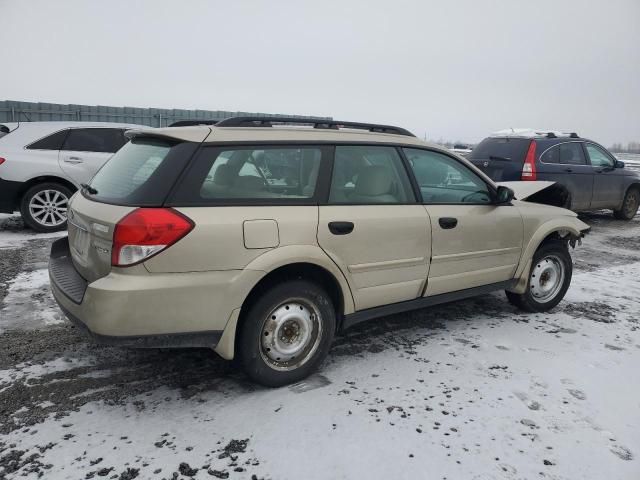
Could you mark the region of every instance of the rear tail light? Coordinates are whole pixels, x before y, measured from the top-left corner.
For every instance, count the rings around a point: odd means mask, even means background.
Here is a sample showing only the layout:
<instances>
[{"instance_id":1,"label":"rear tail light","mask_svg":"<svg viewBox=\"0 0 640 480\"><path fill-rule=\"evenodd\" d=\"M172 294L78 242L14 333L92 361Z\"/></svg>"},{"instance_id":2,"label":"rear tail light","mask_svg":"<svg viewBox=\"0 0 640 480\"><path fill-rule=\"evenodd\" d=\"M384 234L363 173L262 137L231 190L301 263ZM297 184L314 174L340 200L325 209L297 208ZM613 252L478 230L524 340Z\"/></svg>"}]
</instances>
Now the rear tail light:
<instances>
[{"instance_id":1,"label":"rear tail light","mask_svg":"<svg viewBox=\"0 0 640 480\"><path fill-rule=\"evenodd\" d=\"M164 208L140 208L130 213L118 222L114 231L112 251L112 265L122 267L130 266L146 260L166 249L187 235L194 227L194 223L187 217L172 209Z\"/></svg>"},{"instance_id":2,"label":"rear tail light","mask_svg":"<svg viewBox=\"0 0 640 480\"><path fill-rule=\"evenodd\" d=\"M0 157L0 165L1 165L5 162L5 158Z\"/></svg>"},{"instance_id":3,"label":"rear tail light","mask_svg":"<svg viewBox=\"0 0 640 480\"><path fill-rule=\"evenodd\" d=\"M532 140L529 146L522 169L521 180L535 181L537 178L536 166L535 162L536 156L536 141Z\"/></svg>"}]
</instances>

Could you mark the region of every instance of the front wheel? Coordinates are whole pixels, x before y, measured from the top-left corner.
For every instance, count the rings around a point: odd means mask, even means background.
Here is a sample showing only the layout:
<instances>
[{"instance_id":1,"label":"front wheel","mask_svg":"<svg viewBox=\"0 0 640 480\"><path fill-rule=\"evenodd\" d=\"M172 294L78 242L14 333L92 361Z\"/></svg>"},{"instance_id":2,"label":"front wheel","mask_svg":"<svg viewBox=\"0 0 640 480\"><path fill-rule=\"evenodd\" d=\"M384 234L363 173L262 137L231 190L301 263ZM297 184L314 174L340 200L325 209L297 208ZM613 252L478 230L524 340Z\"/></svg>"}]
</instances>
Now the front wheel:
<instances>
[{"instance_id":1,"label":"front wheel","mask_svg":"<svg viewBox=\"0 0 640 480\"><path fill-rule=\"evenodd\" d=\"M532 265L525 293L519 294L507 291L506 294L509 302L521 309L531 312L545 312L555 307L563 298L570 285L572 274L572 260L565 242L555 241L541 245L532 258Z\"/></svg>"},{"instance_id":2,"label":"front wheel","mask_svg":"<svg viewBox=\"0 0 640 480\"><path fill-rule=\"evenodd\" d=\"M66 228L68 202L73 192L67 187L58 183L48 182L35 185L29 188L22 197L20 208L21 213L24 223L33 230L40 232L52 232L62 230Z\"/></svg>"},{"instance_id":3,"label":"front wheel","mask_svg":"<svg viewBox=\"0 0 640 480\"><path fill-rule=\"evenodd\" d=\"M336 327L336 315L332 301L325 291L316 284L303 280L294 280L281 283L262 294L249 309L242 321L238 341L238 356L245 373L256 382L271 387L277 387L292 383L303 379L316 370L328 353Z\"/></svg>"},{"instance_id":4,"label":"front wheel","mask_svg":"<svg viewBox=\"0 0 640 480\"><path fill-rule=\"evenodd\" d=\"M630 188L627 192L624 198L621 210L614 210L614 217L618 219L627 220L631 220L636 214L640 205L640 191L636 188Z\"/></svg>"}]
</instances>

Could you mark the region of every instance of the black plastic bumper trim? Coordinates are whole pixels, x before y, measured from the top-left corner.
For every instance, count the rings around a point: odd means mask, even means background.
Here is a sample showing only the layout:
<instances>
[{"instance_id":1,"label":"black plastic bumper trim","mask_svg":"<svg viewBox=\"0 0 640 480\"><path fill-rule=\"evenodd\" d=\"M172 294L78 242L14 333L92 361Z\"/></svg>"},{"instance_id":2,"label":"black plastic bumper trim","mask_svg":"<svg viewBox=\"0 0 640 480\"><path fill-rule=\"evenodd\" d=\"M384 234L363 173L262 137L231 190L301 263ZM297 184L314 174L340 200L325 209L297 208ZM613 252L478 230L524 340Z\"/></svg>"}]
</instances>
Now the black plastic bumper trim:
<instances>
[{"instance_id":1,"label":"black plastic bumper trim","mask_svg":"<svg viewBox=\"0 0 640 480\"><path fill-rule=\"evenodd\" d=\"M17 210L19 198L18 197L19 192L23 185L22 182L11 181L5 180L0 178L0 213L12 213Z\"/></svg>"},{"instance_id":2,"label":"black plastic bumper trim","mask_svg":"<svg viewBox=\"0 0 640 480\"><path fill-rule=\"evenodd\" d=\"M68 299L77 304L81 304L87 288L88 282L78 273L73 264L67 236L52 242L49 264L49 273L52 281L55 285Z\"/></svg>"},{"instance_id":3,"label":"black plastic bumper trim","mask_svg":"<svg viewBox=\"0 0 640 480\"><path fill-rule=\"evenodd\" d=\"M215 330L211 331L192 332L131 336L109 336L96 333L89 329L88 326L70 312L58 302L61 309L65 314L71 323L96 343L106 345L118 346L136 348L215 348L220 340L223 332Z\"/></svg>"}]
</instances>

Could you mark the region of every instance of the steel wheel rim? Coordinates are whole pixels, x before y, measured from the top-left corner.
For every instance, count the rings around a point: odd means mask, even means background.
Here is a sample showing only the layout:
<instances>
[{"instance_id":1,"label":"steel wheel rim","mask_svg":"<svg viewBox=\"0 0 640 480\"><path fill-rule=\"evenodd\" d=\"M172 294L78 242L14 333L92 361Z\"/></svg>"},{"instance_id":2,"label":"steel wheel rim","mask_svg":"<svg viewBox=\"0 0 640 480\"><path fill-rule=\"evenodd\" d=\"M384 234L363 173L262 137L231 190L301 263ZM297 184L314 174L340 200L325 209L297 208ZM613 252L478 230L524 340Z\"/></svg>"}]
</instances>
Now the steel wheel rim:
<instances>
[{"instance_id":1,"label":"steel wheel rim","mask_svg":"<svg viewBox=\"0 0 640 480\"><path fill-rule=\"evenodd\" d=\"M627 216L631 216L635 215L636 211L637 211L638 195L636 192L631 192L633 193L629 193L626 199L624 208L625 208Z\"/></svg>"},{"instance_id":2,"label":"steel wheel rim","mask_svg":"<svg viewBox=\"0 0 640 480\"><path fill-rule=\"evenodd\" d=\"M58 190L48 189L39 192L32 196L28 206L30 215L34 221L43 226L48 227L56 227L65 223L67 219L68 197L62 192Z\"/></svg>"},{"instance_id":3,"label":"steel wheel rim","mask_svg":"<svg viewBox=\"0 0 640 480\"><path fill-rule=\"evenodd\" d=\"M266 364L275 370L284 371L291 371L305 364L315 353L319 345L322 334L322 322L318 307L314 303L304 299L293 298L279 304L265 319L260 332L261 337L259 341L261 355Z\"/></svg>"},{"instance_id":4,"label":"steel wheel rim","mask_svg":"<svg viewBox=\"0 0 640 480\"><path fill-rule=\"evenodd\" d=\"M545 303L555 298L563 287L565 276L565 266L563 261L556 255L550 255L541 259L533 266L530 278L530 289L533 299L539 303Z\"/></svg>"}]
</instances>

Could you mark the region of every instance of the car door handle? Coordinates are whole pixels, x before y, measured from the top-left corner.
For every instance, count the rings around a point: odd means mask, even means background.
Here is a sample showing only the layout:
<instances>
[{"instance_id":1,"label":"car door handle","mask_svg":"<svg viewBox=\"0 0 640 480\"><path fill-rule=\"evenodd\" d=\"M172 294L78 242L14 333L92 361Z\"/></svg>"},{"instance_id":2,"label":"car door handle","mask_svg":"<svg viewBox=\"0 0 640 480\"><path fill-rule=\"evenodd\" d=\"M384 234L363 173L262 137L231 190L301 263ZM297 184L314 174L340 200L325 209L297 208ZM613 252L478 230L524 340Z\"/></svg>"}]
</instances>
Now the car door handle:
<instances>
[{"instance_id":1,"label":"car door handle","mask_svg":"<svg viewBox=\"0 0 640 480\"><path fill-rule=\"evenodd\" d=\"M573 171L573 169L569 168L565 168L565 170L564 171L568 173L572 173Z\"/></svg>"},{"instance_id":2,"label":"car door handle","mask_svg":"<svg viewBox=\"0 0 640 480\"><path fill-rule=\"evenodd\" d=\"M82 163L83 161L83 159L79 157L73 156L62 160L66 163L75 164Z\"/></svg>"},{"instance_id":3,"label":"car door handle","mask_svg":"<svg viewBox=\"0 0 640 480\"><path fill-rule=\"evenodd\" d=\"M352 232L354 228L354 223L345 221L336 221L328 223L328 227L331 233L335 235L344 235L348 234Z\"/></svg>"},{"instance_id":4,"label":"car door handle","mask_svg":"<svg viewBox=\"0 0 640 480\"><path fill-rule=\"evenodd\" d=\"M444 229L451 229L456 227L458 222L459 221L455 218L451 217L443 217L439 218L439 225Z\"/></svg>"}]
</instances>

